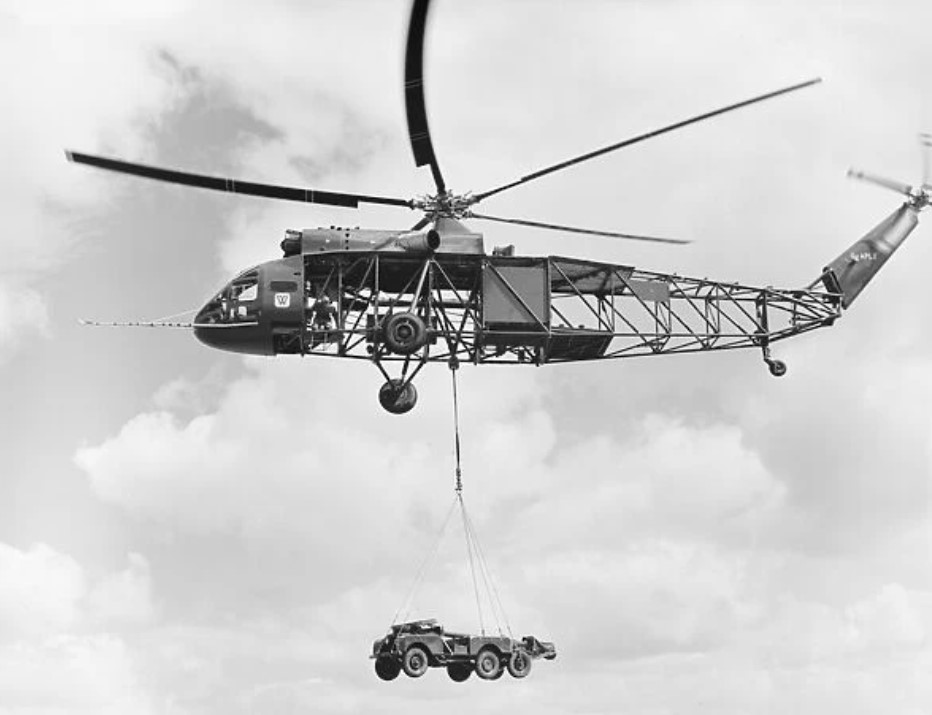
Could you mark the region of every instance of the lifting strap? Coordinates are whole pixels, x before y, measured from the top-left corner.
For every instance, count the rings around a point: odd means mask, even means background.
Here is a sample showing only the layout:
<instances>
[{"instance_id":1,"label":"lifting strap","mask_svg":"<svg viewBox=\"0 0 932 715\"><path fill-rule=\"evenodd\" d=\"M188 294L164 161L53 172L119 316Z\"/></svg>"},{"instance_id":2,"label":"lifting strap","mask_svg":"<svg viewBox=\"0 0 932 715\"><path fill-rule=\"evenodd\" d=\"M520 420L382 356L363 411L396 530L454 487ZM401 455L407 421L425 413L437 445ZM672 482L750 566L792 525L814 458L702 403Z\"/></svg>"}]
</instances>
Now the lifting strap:
<instances>
[{"instance_id":1,"label":"lifting strap","mask_svg":"<svg viewBox=\"0 0 932 715\"><path fill-rule=\"evenodd\" d=\"M482 636L486 633L484 623L481 597L479 591L478 580L482 580L485 591L499 634L503 635L501 625L503 620L510 637L511 629L483 552L474 526L465 506L462 494L463 489L461 459L461 446L458 410L458 397L456 376L459 365L458 361L454 356L449 363L452 381L454 420L455 484L455 493L460 509L474 594L476 601L477 610ZM479 573L477 578L477 564Z\"/></svg>"},{"instance_id":2,"label":"lifting strap","mask_svg":"<svg viewBox=\"0 0 932 715\"><path fill-rule=\"evenodd\" d=\"M454 356L449 363L452 379L454 422L454 445L455 467L454 498L431 548L425 556L401 605L396 612L391 625L406 622L414 596L424 578L428 567L438 551L451 519L454 509L458 507L462 523L473 590L482 635L486 635L485 622L479 584L481 580L499 635L504 635L500 624L504 622L508 635L513 638L510 626L472 521L468 514L463 497L462 462L456 372L459 366L458 360Z\"/></svg>"},{"instance_id":3,"label":"lifting strap","mask_svg":"<svg viewBox=\"0 0 932 715\"><path fill-rule=\"evenodd\" d=\"M458 397L456 376L459 363L453 358L449 364L451 373L453 402L454 422L455 483L455 498L460 508L469 566L480 626L481 634L485 636L485 629L474 559L474 550L468 526L468 518L462 496L461 446L458 413Z\"/></svg>"},{"instance_id":4,"label":"lifting strap","mask_svg":"<svg viewBox=\"0 0 932 715\"><path fill-rule=\"evenodd\" d=\"M461 496L462 490L461 455L460 435L458 413L458 397L456 377L456 372L458 368L458 361L455 357L451 357L449 365L451 373L452 381L453 406L454 414L454 439L455 461L455 490L456 494Z\"/></svg>"}]
</instances>

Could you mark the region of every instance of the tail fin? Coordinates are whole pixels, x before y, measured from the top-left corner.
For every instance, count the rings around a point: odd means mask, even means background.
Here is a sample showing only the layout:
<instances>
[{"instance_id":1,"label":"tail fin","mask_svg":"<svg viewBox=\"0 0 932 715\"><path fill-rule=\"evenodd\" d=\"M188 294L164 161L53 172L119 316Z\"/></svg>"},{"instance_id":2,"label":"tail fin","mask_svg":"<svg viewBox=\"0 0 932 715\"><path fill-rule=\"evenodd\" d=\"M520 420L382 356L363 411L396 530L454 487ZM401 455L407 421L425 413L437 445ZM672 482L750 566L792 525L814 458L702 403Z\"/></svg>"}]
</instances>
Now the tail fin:
<instances>
[{"instance_id":1,"label":"tail fin","mask_svg":"<svg viewBox=\"0 0 932 715\"><path fill-rule=\"evenodd\" d=\"M841 303L843 308L848 308L864 288L917 225L919 209L908 202L892 213L823 269L822 280L827 290L842 294Z\"/></svg>"},{"instance_id":2,"label":"tail fin","mask_svg":"<svg viewBox=\"0 0 932 715\"><path fill-rule=\"evenodd\" d=\"M848 176L871 183L904 195L907 201L822 270L821 279L827 290L840 294L842 307L847 309L864 288L917 225L919 213L932 203L932 185L930 181L930 150L932 146L932 134L919 134L920 142L923 148L923 174L922 183L919 187L860 171L849 170Z\"/></svg>"}]
</instances>

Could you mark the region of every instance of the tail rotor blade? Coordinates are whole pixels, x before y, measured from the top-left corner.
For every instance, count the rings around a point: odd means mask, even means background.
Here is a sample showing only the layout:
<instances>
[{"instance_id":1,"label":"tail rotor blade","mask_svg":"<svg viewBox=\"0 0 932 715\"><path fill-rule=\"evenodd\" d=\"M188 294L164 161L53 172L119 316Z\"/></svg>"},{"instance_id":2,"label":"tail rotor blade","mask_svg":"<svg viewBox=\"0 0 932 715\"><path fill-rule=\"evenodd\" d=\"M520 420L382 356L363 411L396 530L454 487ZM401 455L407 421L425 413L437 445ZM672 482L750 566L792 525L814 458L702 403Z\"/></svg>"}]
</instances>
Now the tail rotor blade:
<instances>
[{"instance_id":1,"label":"tail rotor blade","mask_svg":"<svg viewBox=\"0 0 932 715\"><path fill-rule=\"evenodd\" d=\"M438 193L446 192L445 185L432 143L427 116L424 88L423 55L426 23L430 0L414 0L408 30L405 60L405 103L409 137L416 165L419 167L429 163Z\"/></svg>"},{"instance_id":2,"label":"tail rotor blade","mask_svg":"<svg viewBox=\"0 0 932 715\"><path fill-rule=\"evenodd\" d=\"M687 240L656 237L591 229L519 219L498 217L482 214L470 213L467 218L472 218L496 222L564 232L603 237L681 245L692 243Z\"/></svg>"},{"instance_id":3,"label":"tail rotor blade","mask_svg":"<svg viewBox=\"0 0 932 715\"><path fill-rule=\"evenodd\" d=\"M913 187L905 183L853 169L849 169L847 173L848 177L874 184L907 196L912 196Z\"/></svg>"},{"instance_id":4,"label":"tail rotor blade","mask_svg":"<svg viewBox=\"0 0 932 715\"><path fill-rule=\"evenodd\" d=\"M932 178L932 166L929 165L932 163L932 156L929 155L932 153L932 134L928 133L920 133L919 138L922 149L922 187L926 190L932 190L932 185L930 185L930 178Z\"/></svg>"}]
</instances>

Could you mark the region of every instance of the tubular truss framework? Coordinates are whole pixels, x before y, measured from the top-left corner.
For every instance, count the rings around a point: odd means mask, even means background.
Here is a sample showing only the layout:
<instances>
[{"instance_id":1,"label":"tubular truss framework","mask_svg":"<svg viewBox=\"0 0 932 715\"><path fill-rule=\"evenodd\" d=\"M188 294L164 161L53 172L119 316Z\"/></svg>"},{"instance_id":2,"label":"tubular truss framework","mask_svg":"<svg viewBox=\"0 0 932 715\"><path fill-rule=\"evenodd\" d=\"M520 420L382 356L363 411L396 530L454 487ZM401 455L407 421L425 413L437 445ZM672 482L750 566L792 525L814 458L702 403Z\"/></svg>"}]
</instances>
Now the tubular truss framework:
<instances>
[{"instance_id":1,"label":"tubular truss framework","mask_svg":"<svg viewBox=\"0 0 932 715\"><path fill-rule=\"evenodd\" d=\"M556 257L530 259L480 255L439 254L424 256L370 252L357 254L310 254L305 257L308 316L315 299L325 294L336 299L335 326L314 326L309 318L300 341L301 354L350 357L375 361L405 361L405 374L410 363L465 361L473 363L551 363L756 347L764 349L779 340L831 324L841 313L840 295L824 290L762 288L639 270L629 267ZM407 356L390 353L382 341L378 327L386 315L401 311L414 312L428 327L430 339L420 352ZM506 302L519 320L504 323L490 315L491 289L495 289L497 303ZM540 289L515 272L515 266L531 269L531 278L542 277Z\"/></svg>"}]
</instances>

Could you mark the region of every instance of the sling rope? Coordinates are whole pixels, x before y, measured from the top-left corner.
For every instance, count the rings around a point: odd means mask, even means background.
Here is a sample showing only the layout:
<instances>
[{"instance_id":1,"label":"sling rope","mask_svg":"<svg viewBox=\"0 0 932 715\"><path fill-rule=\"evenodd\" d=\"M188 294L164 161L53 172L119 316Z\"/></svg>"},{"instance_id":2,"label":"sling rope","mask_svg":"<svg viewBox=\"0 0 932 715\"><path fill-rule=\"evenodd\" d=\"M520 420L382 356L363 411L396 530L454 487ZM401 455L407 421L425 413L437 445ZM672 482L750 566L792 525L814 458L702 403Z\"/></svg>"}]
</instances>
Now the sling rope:
<instances>
[{"instance_id":1,"label":"sling rope","mask_svg":"<svg viewBox=\"0 0 932 715\"><path fill-rule=\"evenodd\" d=\"M499 634L504 635L501 625L503 621L508 633L512 638L512 631L473 523L466 509L463 496L462 461L457 383L456 374L460 362L454 357L448 362L451 371L453 402L455 476L453 501L430 549L422 561L400 607L396 612L391 625L407 622L415 594L422 582L428 567L438 552L454 510L458 507L462 523L473 594L475 599L481 634L486 635L485 620L480 589L480 580L491 611L491 615Z\"/></svg>"},{"instance_id":2,"label":"sling rope","mask_svg":"<svg viewBox=\"0 0 932 715\"><path fill-rule=\"evenodd\" d=\"M501 622L503 620L510 637L511 629L479 540L478 535L465 507L462 495L461 445L458 409L458 396L456 375L459 364L454 356L449 363L452 380L454 419L455 475L455 492L459 502L474 594L476 601L481 633L485 636L485 630L481 599L478 586L478 579L482 580L498 633L503 636ZM479 579L476 574L476 564L478 564Z\"/></svg>"},{"instance_id":3,"label":"sling rope","mask_svg":"<svg viewBox=\"0 0 932 715\"><path fill-rule=\"evenodd\" d=\"M432 548L428 552L423 559L412 583L408 590L402 603L394 615L391 625L399 624L399 615L403 614L400 622L405 622L410 611L411 602L416 591L420 585L426 572L428 566L438 551L453 513L456 503L456 499L454 499L449 508L445 518L434 540Z\"/></svg>"},{"instance_id":4,"label":"sling rope","mask_svg":"<svg viewBox=\"0 0 932 715\"><path fill-rule=\"evenodd\" d=\"M503 605L483 551L477 532L472 521L464 509L463 514L475 548L482 573L482 577L485 584L487 595L497 626L500 635L503 635L500 622L504 622L509 637L513 638L512 629ZM497 605L498 613L494 612ZM501 615L501 621L498 620Z\"/></svg>"},{"instance_id":5,"label":"sling rope","mask_svg":"<svg viewBox=\"0 0 932 715\"><path fill-rule=\"evenodd\" d=\"M449 363L452 382L454 425L455 481L455 493L460 509L469 566L480 626L481 633L485 636L485 629L474 559L474 549L468 526L468 520L462 495L461 447L458 412L458 397L456 376L458 367L458 363L454 356Z\"/></svg>"}]
</instances>

